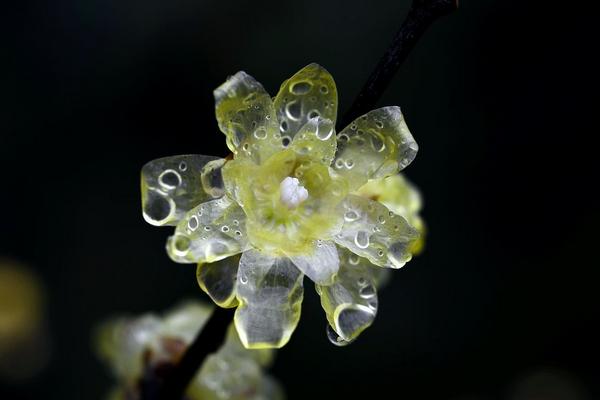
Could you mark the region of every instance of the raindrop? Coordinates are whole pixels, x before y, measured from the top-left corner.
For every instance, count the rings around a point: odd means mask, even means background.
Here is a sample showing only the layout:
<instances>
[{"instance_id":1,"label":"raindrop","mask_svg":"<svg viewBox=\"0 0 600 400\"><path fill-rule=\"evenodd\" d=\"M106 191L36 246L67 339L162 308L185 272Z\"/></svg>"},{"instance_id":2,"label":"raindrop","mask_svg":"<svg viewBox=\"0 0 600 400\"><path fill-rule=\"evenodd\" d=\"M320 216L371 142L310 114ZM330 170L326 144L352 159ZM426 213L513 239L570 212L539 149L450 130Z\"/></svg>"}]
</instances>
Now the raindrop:
<instances>
[{"instance_id":1,"label":"raindrop","mask_svg":"<svg viewBox=\"0 0 600 400\"><path fill-rule=\"evenodd\" d=\"M265 127L260 127L254 131L254 134L255 138L261 140L266 138L267 136L267 132Z\"/></svg>"},{"instance_id":2,"label":"raindrop","mask_svg":"<svg viewBox=\"0 0 600 400\"><path fill-rule=\"evenodd\" d=\"M290 90L293 93L297 95L303 95L307 93L311 90L312 86L312 83L305 81L300 81L302 82L297 82L291 85Z\"/></svg>"},{"instance_id":3,"label":"raindrop","mask_svg":"<svg viewBox=\"0 0 600 400\"><path fill-rule=\"evenodd\" d=\"M328 323L326 327L326 332L328 340L334 345L342 347L347 345L351 343L351 341L347 341L338 335Z\"/></svg>"},{"instance_id":4,"label":"raindrop","mask_svg":"<svg viewBox=\"0 0 600 400\"><path fill-rule=\"evenodd\" d=\"M360 231L356 233L355 240L354 240L357 247L364 249L368 247L370 243L370 241L369 234L365 231Z\"/></svg>"},{"instance_id":5,"label":"raindrop","mask_svg":"<svg viewBox=\"0 0 600 400\"><path fill-rule=\"evenodd\" d=\"M376 293L374 286L370 284L368 284L360 289L359 292L360 297L367 299L374 297Z\"/></svg>"},{"instance_id":6,"label":"raindrop","mask_svg":"<svg viewBox=\"0 0 600 400\"><path fill-rule=\"evenodd\" d=\"M348 222L356 221L360 216L359 215L356 211L352 210L348 211L344 214L344 216L345 220Z\"/></svg>"},{"instance_id":7,"label":"raindrop","mask_svg":"<svg viewBox=\"0 0 600 400\"><path fill-rule=\"evenodd\" d=\"M160 185L169 190L173 189L181 184L181 177L177 171L171 169L167 169L160 174L158 178Z\"/></svg>"},{"instance_id":8,"label":"raindrop","mask_svg":"<svg viewBox=\"0 0 600 400\"><path fill-rule=\"evenodd\" d=\"M187 169L187 163L185 161L181 161L178 166L181 171L186 171Z\"/></svg>"},{"instance_id":9,"label":"raindrop","mask_svg":"<svg viewBox=\"0 0 600 400\"><path fill-rule=\"evenodd\" d=\"M221 231L225 233L229 231L229 227L226 225L225 225L221 227Z\"/></svg>"},{"instance_id":10,"label":"raindrop","mask_svg":"<svg viewBox=\"0 0 600 400\"><path fill-rule=\"evenodd\" d=\"M198 219L194 214L193 216L191 216L188 222L188 226L189 230L194 231L197 229L199 224Z\"/></svg>"},{"instance_id":11,"label":"raindrop","mask_svg":"<svg viewBox=\"0 0 600 400\"><path fill-rule=\"evenodd\" d=\"M301 109L301 103L295 100L288 103L285 108L287 117L293 120L298 120L300 119L302 110Z\"/></svg>"}]
</instances>

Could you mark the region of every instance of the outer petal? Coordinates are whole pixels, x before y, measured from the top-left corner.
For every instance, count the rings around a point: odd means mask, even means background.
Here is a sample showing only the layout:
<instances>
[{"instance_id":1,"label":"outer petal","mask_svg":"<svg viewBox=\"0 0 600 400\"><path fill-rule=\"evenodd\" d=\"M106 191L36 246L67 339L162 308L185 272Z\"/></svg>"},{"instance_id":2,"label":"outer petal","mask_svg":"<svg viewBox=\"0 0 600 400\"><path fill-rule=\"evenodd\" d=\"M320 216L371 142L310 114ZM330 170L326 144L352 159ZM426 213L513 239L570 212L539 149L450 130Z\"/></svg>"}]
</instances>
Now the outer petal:
<instances>
[{"instance_id":1,"label":"outer petal","mask_svg":"<svg viewBox=\"0 0 600 400\"><path fill-rule=\"evenodd\" d=\"M241 208L226 197L223 197L200 205L190 211L178 225L174 235L170 237L167 243L167 251L172 260L180 263L213 262L241 252L246 246L245 214Z\"/></svg>"},{"instance_id":2,"label":"outer petal","mask_svg":"<svg viewBox=\"0 0 600 400\"><path fill-rule=\"evenodd\" d=\"M246 348L280 348L287 343L299 320L303 295L303 274L286 258L275 258L253 249L242 254L238 275L238 291L237 296L240 304L235 313L235 325L241 341Z\"/></svg>"},{"instance_id":3,"label":"outer petal","mask_svg":"<svg viewBox=\"0 0 600 400\"><path fill-rule=\"evenodd\" d=\"M141 178L142 206L144 219L150 224L159 226L166 225L176 225L190 209L199 204L213 199L223 195L223 183L220 168L226 160L215 157L200 155L181 155L153 160L142 167Z\"/></svg>"},{"instance_id":4,"label":"outer petal","mask_svg":"<svg viewBox=\"0 0 600 400\"><path fill-rule=\"evenodd\" d=\"M305 255L289 255L290 259L296 267L317 284L326 285L331 284L335 275L338 271L340 264L337 248L333 242L319 240L315 242L312 252Z\"/></svg>"},{"instance_id":5,"label":"outer petal","mask_svg":"<svg viewBox=\"0 0 600 400\"><path fill-rule=\"evenodd\" d=\"M334 129L334 125L331 120L318 117L311 119L301 128L292 141L291 146L295 151L301 161L308 160L324 164L329 167L335 155L337 142Z\"/></svg>"},{"instance_id":6,"label":"outer petal","mask_svg":"<svg viewBox=\"0 0 600 400\"><path fill-rule=\"evenodd\" d=\"M342 204L344 209L344 224L339 234L334 237L335 242L356 254L367 259L374 264L382 267L399 268L411 259L410 247L414 241L418 239L418 232L408 224L406 220L390 211L379 202L355 195L349 195Z\"/></svg>"},{"instance_id":7,"label":"outer petal","mask_svg":"<svg viewBox=\"0 0 600 400\"><path fill-rule=\"evenodd\" d=\"M321 303L326 313L327 319L331 327L343 340L348 342L353 340L365 329L370 326L376 315L378 304L376 289L376 277L377 271L382 269L371 264L367 259L359 257L345 249L339 249L340 255L341 268L333 284L329 286L316 285L317 292L321 295Z\"/></svg>"},{"instance_id":8,"label":"outer petal","mask_svg":"<svg viewBox=\"0 0 600 400\"><path fill-rule=\"evenodd\" d=\"M399 107L384 107L370 112L358 118L338 134L338 142L337 153L333 165L334 169L337 173L346 177L354 188L360 187L369 179L387 176L395 173L403 169L412 162L419 148L407 127Z\"/></svg>"},{"instance_id":9,"label":"outer petal","mask_svg":"<svg viewBox=\"0 0 600 400\"><path fill-rule=\"evenodd\" d=\"M209 295L214 302L220 307L229 308L237 306L238 302L236 297L237 277L240 256L236 255L211 263L199 263L197 269L197 281L202 290Z\"/></svg>"},{"instance_id":10,"label":"outer petal","mask_svg":"<svg viewBox=\"0 0 600 400\"><path fill-rule=\"evenodd\" d=\"M322 67L317 64L313 63L302 69L283 83L274 101L277 117L282 138L289 140L293 139L297 132L309 119L319 116L331 120L335 126L337 111L337 89L332 76Z\"/></svg>"},{"instance_id":11,"label":"outer petal","mask_svg":"<svg viewBox=\"0 0 600 400\"><path fill-rule=\"evenodd\" d=\"M227 136L227 145L234 154L249 157L256 162L260 163L282 148L282 144L278 130L273 105L271 98L259 82L241 70L214 91L216 107L216 115L220 129Z\"/></svg>"}]
</instances>

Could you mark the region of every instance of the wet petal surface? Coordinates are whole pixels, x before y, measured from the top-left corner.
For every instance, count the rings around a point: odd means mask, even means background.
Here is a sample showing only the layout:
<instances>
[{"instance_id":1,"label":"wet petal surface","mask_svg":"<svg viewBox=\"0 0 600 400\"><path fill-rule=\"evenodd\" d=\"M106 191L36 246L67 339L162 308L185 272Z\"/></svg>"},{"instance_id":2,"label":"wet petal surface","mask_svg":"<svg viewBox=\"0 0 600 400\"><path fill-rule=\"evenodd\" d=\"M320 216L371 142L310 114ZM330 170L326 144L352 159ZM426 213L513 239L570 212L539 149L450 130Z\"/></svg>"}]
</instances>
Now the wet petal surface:
<instances>
[{"instance_id":1,"label":"wet petal surface","mask_svg":"<svg viewBox=\"0 0 600 400\"><path fill-rule=\"evenodd\" d=\"M391 175L403 169L412 162L419 148L407 127L399 107L384 107L370 112L358 118L337 134L338 142L336 155L332 166L337 173L347 178L353 190L360 187L370 179Z\"/></svg>"},{"instance_id":2,"label":"wet petal surface","mask_svg":"<svg viewBox=\"0 0 600 400\"><path fill-rule=\"evenodd\" d=\"M202 204L190 210L177 226L174 235L170 237L167 243L167 252L173 261L181 263L211 263L241 252L245 249L247 242L245 226L245 215L240 206L225 197Z\"/></svg>"},{"instance_id":3,"label":"wet petal surface","mask_svg":"<svg viewBox=\"0 0 600 400\"><path fill-rule=\"evenodd\" d=\"M142 168L141 177L142 207L144 219L149 223L156 226L169 225L175 225L183 218L187 211L201 203L220 197L223 193L223 182L219 165L223 164L224 160L216 157L200 155L180 155L157 159L148 163Z\"/></svg>"},{"instance_id":4,"label":"wet petal surface","mask_svg":"<svg viewBox=\"0 0 600 400\"><path fill-rule=\"evenodd\" d=\"M411 227L404 218L392 212L379 202L356 195L348 195L342 204L344 211L344 224L339 234L334 237L336 243L348 249L359 256L367 258L370 262L381 267L400 268L413 257L409 248L419 237L418 231Z\"/></svg>"},{"instance_id":5,"label":"wet petal surface","mask_svg":"<svg viewBox=\"0 0 600 400\"><path fill-rule=\"evenodd\" d=\"M340 248L340 269L332 285L326 286L316 285L317 292L321 295L321 304L326 313L327 319L331 327L338 335L337 342L344 341L349 342L355 340L358 335L372 323L376 315L378 304L376 288L377 278L379 268L370 263L367 259L360 257L346 249Z\"/></svg>"},{"instance_id":6,"label":"wet petal surface","mask_svg":"<svg viewBox=\"0 0 600 400\"><path fill-rule=\"evenodd\" d=\"M331 74L318 64L313 63L305 67L283 83L274 101L277 118L282 139L291 141L299 130L312 118L319 117L331 120L335 126L337 111L337 91L335 83Z\"/></svg>"},{"instance_id":7,"label":"wet petal surface","mask_svg":"<svg viewBox=\"0 0 600 400\"><path fill-rule=\"evenodd\" d=\"M303 296L303 275L292 263L288 258L279 258L269 256L256 250L247 250L241 257L238 275L238 299L240 303L235 314L235 325L241 341L246 348L280 348L286 344L296 327L300 317L301 307Z\"/></svg>"},{"instance_id":8,"label":"wet petal surface","mask_svg":"<svg viewBox=\"0 0 600 400\"><path fill-rule=\"evenodd\" d=\"M197 281L202 290L209 295L214 302L220 307L229 308L237 306L238 302L236 297L237 277L240 255L236 255L211 263L200 263L197 267Z\"/></svg>"},{"instance_id":9,"label":"wet petal surface","mask_svg":"<svg viewBox=\"0 0 600 400\"><path fill-rule=\"evenodd\" d=\"M272 101L270 97L261 84L245 72L241 71L230 77L227 81L214 91L216 110L216 115L220 130L226 135L228 148L237 156L250 157L255 163L260 163L281 149L282 146Z\"/></svg>"},{"instance_id":10,"label":"wet petal surface","mask_svg":"<svg viewBox=\"0 0 600 400\"><path fill-rule=\"evenodd\" d=\"M290 259L295 266L313 281L318 284L327 285L332 283L334 276L338 271L340 264L337 248L333 242L327 241L317 240L314 244L313 250L305 254L290 255Z\"/></svg>"}]
</instances>

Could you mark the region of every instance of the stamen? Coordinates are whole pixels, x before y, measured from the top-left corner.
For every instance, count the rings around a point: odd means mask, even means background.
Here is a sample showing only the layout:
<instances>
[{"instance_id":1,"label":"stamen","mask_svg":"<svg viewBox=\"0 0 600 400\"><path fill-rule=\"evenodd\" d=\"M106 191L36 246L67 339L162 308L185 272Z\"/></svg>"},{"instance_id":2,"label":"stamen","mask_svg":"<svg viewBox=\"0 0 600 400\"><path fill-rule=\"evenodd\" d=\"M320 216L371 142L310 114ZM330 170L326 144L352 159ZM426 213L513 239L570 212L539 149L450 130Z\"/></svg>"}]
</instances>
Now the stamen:
<instances>
[{"instance_id":1,"label":"stamen","mask_svg":"<svg viewBox=\"0 0 600 400\"><path fill-rule=\"evenodd\" d=\"M297 206L308 198L308 191L302 186L300 184L298 179L293 177L286 177L280 184L280 201L290 209L296 208Z\"/></svg>"}]
</instances>

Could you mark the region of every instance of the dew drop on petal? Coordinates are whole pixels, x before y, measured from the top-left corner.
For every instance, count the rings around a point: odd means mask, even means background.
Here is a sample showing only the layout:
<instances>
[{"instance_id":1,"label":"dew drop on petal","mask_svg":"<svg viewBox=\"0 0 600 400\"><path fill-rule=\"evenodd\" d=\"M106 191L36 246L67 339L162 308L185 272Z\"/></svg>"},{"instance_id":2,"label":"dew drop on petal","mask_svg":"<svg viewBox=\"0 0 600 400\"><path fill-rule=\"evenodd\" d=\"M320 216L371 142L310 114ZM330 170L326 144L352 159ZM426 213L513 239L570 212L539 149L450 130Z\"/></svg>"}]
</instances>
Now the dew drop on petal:
<instances>
[{"instance_id":1,"label":"dew drop on petal","mask_svg":"<svg viewBox=\"0 0 600 400\"><path fill-rule=\"evenodd\" d=\"M369 234L365 231L360 231L356 233L355 240L354 240L357 247L364 249L368 247L370 243L370 239Z\"/></svg>"},{"instance_id":2,"label":"dew drop on petal","mask_svg":"<svg viewBox=\"0 0 600 400\"><path fill-rule=\"evenodd\" d=\"M326 332L328 340L333 344L337 346L342 347L347 345L351 343L351 341L347 341L345 340L337 334L329 324L327 324L326 327Z\"/></svg>"},{"instance_id":3,"label":"dew drop on petal","mask_svg":"<svg viewBox=\"0 0 600 400\"><path fill-rule=\"evenodd\" d=\"M311 90L312 86L312 83L305 81L301 81L295 83L291 85L290 90L293 93L297 95L303 95L307 93Z\"/></svg>"}]
</instances>

